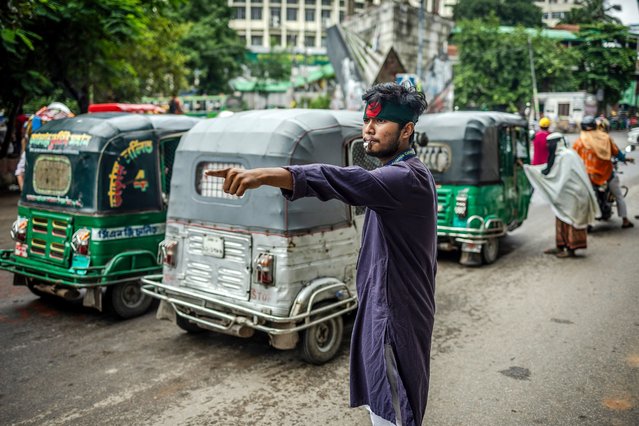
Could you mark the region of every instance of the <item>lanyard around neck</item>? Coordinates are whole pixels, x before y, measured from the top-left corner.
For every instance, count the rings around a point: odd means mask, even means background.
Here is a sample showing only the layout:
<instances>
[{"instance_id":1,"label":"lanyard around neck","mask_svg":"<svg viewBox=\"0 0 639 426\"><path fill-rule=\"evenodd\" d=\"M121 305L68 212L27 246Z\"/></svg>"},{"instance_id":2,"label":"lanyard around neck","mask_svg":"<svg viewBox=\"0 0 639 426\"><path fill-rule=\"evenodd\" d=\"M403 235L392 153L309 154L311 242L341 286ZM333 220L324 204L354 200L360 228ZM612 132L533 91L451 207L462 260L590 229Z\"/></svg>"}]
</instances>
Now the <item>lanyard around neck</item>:
<instances>
[{"instance_id":1,"label":"lanyard around neck","mask_svg":"<svg viewBox=\"0 0 639 426\"><path fill-rule=\"evenodd\" d=\"M384 166L388 166L396 164L402 161L404 161L416 156L416 155L415 151L411 148L410 148L405 151L401 153L396 157L392 160L384 165Z\"/></svg>"}]
</instances>

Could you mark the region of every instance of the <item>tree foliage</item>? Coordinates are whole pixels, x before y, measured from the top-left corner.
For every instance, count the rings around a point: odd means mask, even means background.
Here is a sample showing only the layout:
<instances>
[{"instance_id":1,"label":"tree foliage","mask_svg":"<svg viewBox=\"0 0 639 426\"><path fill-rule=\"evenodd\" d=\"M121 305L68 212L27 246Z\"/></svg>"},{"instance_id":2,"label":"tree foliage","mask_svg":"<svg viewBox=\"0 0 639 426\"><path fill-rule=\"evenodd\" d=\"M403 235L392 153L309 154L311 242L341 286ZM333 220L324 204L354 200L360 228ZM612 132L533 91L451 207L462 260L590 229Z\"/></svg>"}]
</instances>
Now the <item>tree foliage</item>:
<instances>
[{"instance_id":1,"label":"tree foliage","mask_svg":"<svg viewBox=\"0 0 639 426\"><path fill-rule=\"evenodd\" d=\"M561 22L568 24L593 24L606 22L611 23L620 23L618 19L611 16L606 13L611 6L608 6L606 0L582 0L577 2L575 6L569 11Z\"/></svg>"},{"instance_id":2,"label":"tree foliage","mask_svg":"<svg viewBox=\"0 0 639 426\"><path fill-rule=\"evenodd\" d=\"M535 73L538 87L545 91L567 91L576 89L577 83L572 77L571 69L577 65L577 56L576 52L538 34L529 35L524 28L520 27L509 33L499 32L497 20L487 21L472 20L459 23L460 30L454 40L459 49L459 62L454 71L456 105L465 108L522 111L526 103L532 99L532 79L529 58L529 41L533 52Z\"/></svg>"},{"instance_id":3,"label":"tree foliage","mask_svg":"<svg viewBox=\"0 0 639 426\"><path fill-rule=\"evenodd\" d=\"M619 101L623 92L628 86L632 80L635 67L636 53L634 46L635 41L631 39L627 28L613 23L598 23L591 25L583 25L578 35L581 42L574 47L579 52L580 60L578 74L581 88L591 93L597 93L599 89L603 91L603 104L613 104Z\"/></svg>"},{"instance_id":4,"label":"tree foliage","mask_svg":"<svg viewBox=\"0 0 639 426\"><path fill-rule=\"evenodd\" d=\"M522 25L528 27L537 27L542 25L542 11L530 0L459 0L453 7L453 19L456 21L478 19L488 19L492 16L497 18L501 25L509 26Z\"/></svg>"},{"instance_id":5,"label":"tree foliage","mask_svg":"<svg viewBox=\"0 0 639 426\"><path fill-rule=\"evenodd\" d=\"M72 99L79 109L74 112L86 112L90 102L103 102L107 101L134 102L144 95L168 95L188 86L187 77L193 87L196 74L200 77L200 91L216 92L227 91L227 81L239 72L244 48L234 31L229 28L230 9L224 0L102 0L98 2L91 0L10 0L0 3L0 106L8 112L10 126L26 101L31 103L56 96L57 100ZM12 133L10 128L0 153L2 158ZM189 68L198 71L189 74Z\"/></svg>"},{"instance_id":6,"label":"tree foliage","mask_svg":"<svg viewBox=\"0 0 639 426\"><path fill-rule=\"evenodd\" d=\"M186 3L179 13L180 19L187 23L188 28L180 45L187 58L187 67L194 71L190 78L190 85L201 93L213 93L224 92L228 90L228 81L239 74L245 51L244 44L237 34L229 26L231 11L227 4L226 0L191 0Z\"/></svg>"}]
</instances>

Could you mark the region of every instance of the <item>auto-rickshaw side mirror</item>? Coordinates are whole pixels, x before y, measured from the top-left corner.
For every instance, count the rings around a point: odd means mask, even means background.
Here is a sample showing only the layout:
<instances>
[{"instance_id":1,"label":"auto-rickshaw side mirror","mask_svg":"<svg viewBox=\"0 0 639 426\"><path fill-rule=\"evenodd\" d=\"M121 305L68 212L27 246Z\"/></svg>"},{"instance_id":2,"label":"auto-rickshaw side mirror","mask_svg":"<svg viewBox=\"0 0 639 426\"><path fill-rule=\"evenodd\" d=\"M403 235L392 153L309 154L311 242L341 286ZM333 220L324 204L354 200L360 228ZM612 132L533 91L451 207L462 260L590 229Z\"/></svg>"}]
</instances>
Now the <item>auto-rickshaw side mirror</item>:
<instances>
[{"instance_id":1,"label":"auto-rickshaw side mirror","mask_svg":"<svg viewBox=\"0 0 639 426\"><path fill-rule=\"evenodd\" d=\"M424 132L418 132L420 133L416 133L416 141L419 146L424 147L428 145L429 140L428 135Z\"/></svg>"},{"instance_id":2,"label":"auto-rickshaw side mirror","mask_svg":"<svg viewBox=\"0 0 639 426\"><path fill-rule=\"evenodd\" d=\"M633 152L636 148L636 146L631 144L631 145L626 146L625 149L626 152L629 153Z\"/></svg>"}]
</instances>

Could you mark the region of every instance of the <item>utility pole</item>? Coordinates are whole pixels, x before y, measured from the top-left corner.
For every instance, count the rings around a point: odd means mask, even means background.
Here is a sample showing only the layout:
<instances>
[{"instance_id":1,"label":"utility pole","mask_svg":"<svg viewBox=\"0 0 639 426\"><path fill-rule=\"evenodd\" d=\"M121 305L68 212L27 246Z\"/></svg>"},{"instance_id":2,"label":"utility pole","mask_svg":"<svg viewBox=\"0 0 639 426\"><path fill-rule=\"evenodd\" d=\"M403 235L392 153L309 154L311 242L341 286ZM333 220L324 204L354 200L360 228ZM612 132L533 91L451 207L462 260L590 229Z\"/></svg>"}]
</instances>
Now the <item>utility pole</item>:
<instances>
[{"instance_id":1,"label":"utility pole","mask_svg":"<svg viewBox=\"0 0 639 426\"><path fill-rule=\"evenodd\" d=\"M418 16L418 46L417 59L416 72L417 76L420 81L423 79L422 70L423 57L424 39L424 18L425 20L424 2L427 0L420 0L420 4Z\"/></svg>"},{"instance_id":2,"label":"utility pole","mask_svg":"<svg viewBox=\"0 0 639 426\"><path fill-rule=\"evenodd\" d=\"M533 110L535 122L539 120L539 115L538 96L537 91L536 76L534 66L534 61L530 35L528 38L528 45L530 66L532 82L533 100Z\"/></svg>"}]
</instances>

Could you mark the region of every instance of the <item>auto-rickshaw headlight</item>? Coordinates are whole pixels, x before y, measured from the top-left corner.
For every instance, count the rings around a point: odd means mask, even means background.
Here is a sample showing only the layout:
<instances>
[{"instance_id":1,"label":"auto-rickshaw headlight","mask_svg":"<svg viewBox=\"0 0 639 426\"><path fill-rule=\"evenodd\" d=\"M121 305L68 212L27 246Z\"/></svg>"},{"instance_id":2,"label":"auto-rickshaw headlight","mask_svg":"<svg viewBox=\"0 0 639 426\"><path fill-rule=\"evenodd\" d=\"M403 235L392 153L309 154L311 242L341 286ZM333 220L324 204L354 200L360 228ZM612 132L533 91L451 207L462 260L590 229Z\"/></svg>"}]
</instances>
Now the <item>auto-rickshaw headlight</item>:
<instances>
[{"instance_id":1,"label":"auto-rickshaw headlight","mask_svg":"<svg viewBox=\"0 0 639 426\"><path fill-rule=\"evenodd\" d=\"M159 244L158 256L157 260L159 264L164 264L170 267L175 267L177 263L177 252L178 242L173 240L164 240Z\"/></svg>"},{"instance_id":2,"label":"auto-rickshaw headlight","mask_svg":"<svg viewBox=\"0 0 639 426\"><path fill-rule=\"evenodd\" d=\"M266 253L261 253L256 260L257 282L262 284L269 285L273 284L274 280L274 268L275 258L272 254Z\"/></svg>"},{"instance_id":3,"label":"auto-rickshaw headlight","mask_svg":"<svg viewBox=\"0 0 639 426\"><path fill-rule=\"evenodd\" d=\"M14 221L11 227L10 234L12 239L17 242L25 242L26 240L27 227L28 223L28 219L23 217L18 217L16 221Z\"/></svg>"},{"instance_id":4,"label":"auto-rickshaw headlight","mask_svg":"<svg viewBox=\"0 0 639 426\"><path fill-rule=\"evenodd\" d=\"M89 247L91 232L87 228L82 228L74 233L71 240L71 246L72 250L78 254L84 255L88 255L89 251Z\"/></svg>"},{"instance_id":5,"label":"auto-rickshaw headlight","mask_svg":"<svg viewBox=\"0 0 639 426\"><path fill-rule=\"evenodd\" d=\"M465 218L467 214L468 200L468 194L466 191L462 191L457 194L455 206L454 210L457 215L461 218Z\"/></svg>"}]
</instances>

